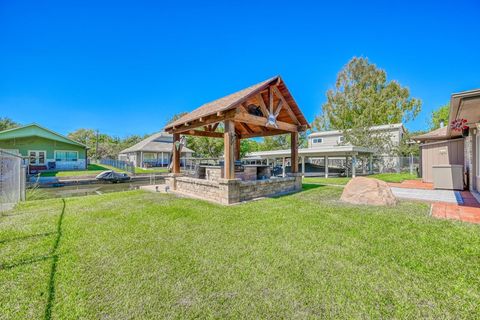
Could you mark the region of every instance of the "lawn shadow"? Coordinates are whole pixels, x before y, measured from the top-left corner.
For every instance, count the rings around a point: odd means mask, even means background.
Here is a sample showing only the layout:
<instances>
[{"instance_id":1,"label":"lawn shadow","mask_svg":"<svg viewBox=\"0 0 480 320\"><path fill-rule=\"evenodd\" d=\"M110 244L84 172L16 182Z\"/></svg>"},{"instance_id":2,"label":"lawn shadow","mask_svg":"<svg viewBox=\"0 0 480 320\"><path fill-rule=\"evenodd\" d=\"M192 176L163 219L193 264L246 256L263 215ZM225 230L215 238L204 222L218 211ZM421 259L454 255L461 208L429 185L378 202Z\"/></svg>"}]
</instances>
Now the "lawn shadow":
<instances>
[{"instance_id":1,"label":"lawn shadow","mask_svg":"<svg viewBox=\"0 0 480 320\"><path fill-rule=\"evenodd\" d=\"M307 183L303 183L302 186L302 191L307 191L313 189L326 187L326 185L321 184Z\"/></svg>"},{"instance_id":2,"label":"lawn shadow","mask_svg":"<svg viewBox=\"0 0 480 320\"><path fill-rule=\"evenodd\" d=\"M63 203L63 207L57 224L57 236L55 239L53 247L51 251L52 262L49 280L48 287L48 296L47 303L45 309L44 319L51 319L52 315L52 308L53 302L55 298L55 276L56 274L59 255L57 252L60 242L62 235L62 227L63 219L65 214L66 204L65 199L62 198Z\"/></svg>"},{"instance_id":3,"label":"lawn shadow","mask_svg":"<svg viewBox=\"0 0 480 320\"><path fill-rule=\"evenodd\" d=\"M266 198L276 199L280 199L284 197L293 195L297 194L301 194L303 191L307 191L313 189L324 187L326 187L325 185L317 184L307 184L303 183L302 185L302 189L297 191L289 191L276 194L271 196L267 196Z\"/></svg>"},{"instance_id":4,"label":"lawn shadow","mask_svg":"<svg viewBox=\"0 0 480 320\"><path fill-rule=\"evenodd\" d=\"M31 238L46 236L53 234L56 234L52 249L48 255L39 256L26 259L10 264L0 265L0 270L6 270L25 265L52 259L52 262L50 270L48 285L48 296L45 308L44 319L52 319L52 308L55 297L55 279L59 256L58 250L62 235L62 226L66 208L66 203L65 199L62 199L63 205L57 224L57 228L56 232L51 232L36 234L28 236L14 238L0 241L0 244L12 241L19 241Z\"/></svg>"},{"instance_id":5,"label":"lawn shadow","mask_svg":"<svg viewBox=\"0 0 480 320\"><path fill-rule=\"evenodd\" d=\"M3 244L15 241L27 240L27 239L43 237L51 235L55 233L56 232L44 232L46 233L42 233L30 235L13 238L10 239L0 240L0 244Z\"/></svg>"}]
</instances>

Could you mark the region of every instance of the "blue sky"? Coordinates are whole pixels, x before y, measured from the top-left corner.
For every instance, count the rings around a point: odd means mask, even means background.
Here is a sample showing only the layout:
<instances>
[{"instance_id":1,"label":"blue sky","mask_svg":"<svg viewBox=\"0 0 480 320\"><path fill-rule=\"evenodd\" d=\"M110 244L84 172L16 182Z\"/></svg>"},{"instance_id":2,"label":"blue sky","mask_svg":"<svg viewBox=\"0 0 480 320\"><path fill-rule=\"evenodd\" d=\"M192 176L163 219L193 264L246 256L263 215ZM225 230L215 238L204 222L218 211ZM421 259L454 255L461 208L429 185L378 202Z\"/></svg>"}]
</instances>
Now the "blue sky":
<instances>
[{"instance_id":1,"label":"blue sky","mask_svg":"<svg viewBox=\"0 0 480 320\"><path fill-rule=\"evenodd\" d=\"M153 1L28 1L0 0L0 116L6 116L24 124L37 122L61 133L67 133L81 127L93 128L109 134L120 136L157 132L173 114L194 109L202 104L278 74L283 77L309 122L320 112L326 90L333 86L338 72L352 56L364 56L387 71L388 77L410 88L412 96L422 99L423 105L421 116L406 126L414 130L425 128L431 111L448 101L451 93L480 87L480 1L426 2L392 1L364 2L242 1L221 2Z\"/></svg>"}]
</instances>

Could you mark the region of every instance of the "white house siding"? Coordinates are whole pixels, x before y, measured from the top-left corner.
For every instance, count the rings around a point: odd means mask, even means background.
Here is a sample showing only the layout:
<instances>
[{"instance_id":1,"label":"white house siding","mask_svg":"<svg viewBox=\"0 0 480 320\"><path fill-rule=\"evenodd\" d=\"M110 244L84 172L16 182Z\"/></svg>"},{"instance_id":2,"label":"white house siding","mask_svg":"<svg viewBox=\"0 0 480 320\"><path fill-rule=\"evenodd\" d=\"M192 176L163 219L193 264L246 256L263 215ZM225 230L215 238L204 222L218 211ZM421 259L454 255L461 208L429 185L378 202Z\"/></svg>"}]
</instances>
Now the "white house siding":
<instances>
[{"instance_id":1,"label":"white house siding","mask_svg":"<svg viewBox=\"0 0 480 320\"><path fill-rule=\"evenodd\" d=\"M308 139L309 143L308 145L310 148L315 147L324 147L322 146L328 147L340 145L342 144L339 139L344 135L341 134L337 134L335 135L316 137L312 137ZM314 143L314 139L322 139L324 140L320 143Z\"/></svg>"},{"instance_id":2,"label":"white house siding","mask_svg":"<svg viewBox=\"0 0 480 320\"><path fill-rule=\"evenodd\" d=\"M308 148L317 147L329 147L333 146L342 145L342 142L340 142L340 138L343 137L343 133L340 131L327 131L323 132L313 133L308 137ZM389 135L391 140L392 146L398 146L400 143L403 136L403 127L396 125L395 127L389 128L378 130L380 129L372 129L372 134L375 134L375 131L380 131ZM324 140L320 143L314 143L314 139L318 139L319 137Z\"/></svg>"}]
</instances>

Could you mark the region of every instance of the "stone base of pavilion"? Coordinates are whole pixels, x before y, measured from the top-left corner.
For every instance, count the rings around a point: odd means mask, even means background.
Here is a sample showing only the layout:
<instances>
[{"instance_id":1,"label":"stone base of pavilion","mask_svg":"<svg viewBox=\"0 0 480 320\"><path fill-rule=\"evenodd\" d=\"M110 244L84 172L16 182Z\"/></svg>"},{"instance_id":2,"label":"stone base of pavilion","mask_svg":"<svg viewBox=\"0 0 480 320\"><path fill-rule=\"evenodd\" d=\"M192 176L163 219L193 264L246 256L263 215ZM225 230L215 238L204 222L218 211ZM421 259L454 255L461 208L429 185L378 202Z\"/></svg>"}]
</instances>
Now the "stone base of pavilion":
<instances>
[{"instance_id":1,"label":"stone base of pavilion","mask_svg":"<svg viewBox=\"0 0 480 320\"><path fill-rule=\"evenodd\" d=\"M171 175L166 178L166 183L170 191L176 193L192 197L207 200L226 205L229 205L261 198L278 196L296 192L302 190L302 178L300 174L291 174L290 176L284 177L276 177L263 180L243 181L240 179L226 179L210 180L200 179L178 175Z\"/></svg>"}]
</instances>

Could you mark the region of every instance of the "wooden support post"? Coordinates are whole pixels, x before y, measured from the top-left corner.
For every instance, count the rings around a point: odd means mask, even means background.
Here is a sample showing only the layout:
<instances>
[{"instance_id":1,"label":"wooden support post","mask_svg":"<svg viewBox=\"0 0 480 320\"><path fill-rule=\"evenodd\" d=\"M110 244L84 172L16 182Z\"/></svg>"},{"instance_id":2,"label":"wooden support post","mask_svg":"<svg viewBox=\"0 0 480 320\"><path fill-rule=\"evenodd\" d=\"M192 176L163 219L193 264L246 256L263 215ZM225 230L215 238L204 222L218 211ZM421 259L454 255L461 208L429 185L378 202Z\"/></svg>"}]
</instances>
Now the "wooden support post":
<instances>
[{"instance_id":1,"label":"wooden support post","mask_svg":"<svg viewBox=\"0 0 480 320\"><path fill-rule=\"evenodd\" d=\"M292 132L291 135L291 173L294 174L298 172L298 132Z\"/></svg>"},{"instance_id":2,"label":"wooden support post","mask_svg":"<svg viewBox=\"0 0 480 320\"><path fill-rule=\"evenodd\" d=\"M234 166L234 148L233 141L235 133L235 126L233 121L229 120L225 120L224 123L224 179L235 179Z\"/></svg>"},{"instance_id":3,"label":"wooden support post","mask_svg":"<svg viewBox=\"0 0 480 320\"><path fill-rule=\"evenodd\" d=\"M175 174L179 174L180 172L180 153L177 147L176 142L179 142L180 140L180 134L178 133L174 133L173 136L173 153L172 162L173 160L172 172Z\"/></svg>"},{"instance_id":4,"label":"wooden support post","mask_svg":"<svg viewBox=\"0 0 480 320\"><path fill-rule=\"evenodd\" d=\"M241 160L240 159L240 151L241 141L240 137L237 136L235 139L235 161Z\"/></svg>"},{"instance_id":5,"label":"wooden support post","mask_svg":"<svg viewBox=\"0 0 480 320\"><path fill-rule=\"evenodd\" d=\"M328 178L329 173L328 166L328 160L329 162L328 156L325 156L324 159L324 163L325 169L324 167L325 178Z\"/></svg>"}]
</instances>

